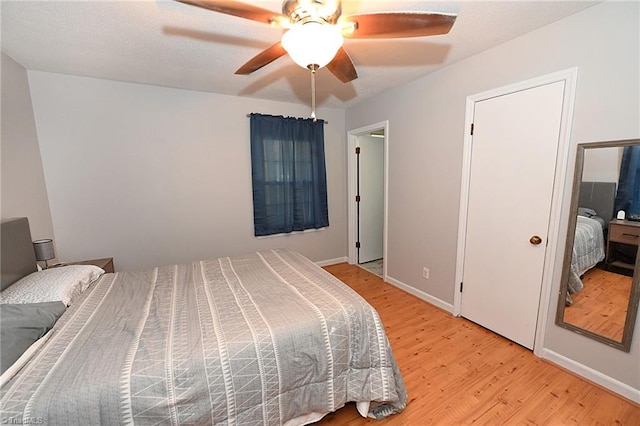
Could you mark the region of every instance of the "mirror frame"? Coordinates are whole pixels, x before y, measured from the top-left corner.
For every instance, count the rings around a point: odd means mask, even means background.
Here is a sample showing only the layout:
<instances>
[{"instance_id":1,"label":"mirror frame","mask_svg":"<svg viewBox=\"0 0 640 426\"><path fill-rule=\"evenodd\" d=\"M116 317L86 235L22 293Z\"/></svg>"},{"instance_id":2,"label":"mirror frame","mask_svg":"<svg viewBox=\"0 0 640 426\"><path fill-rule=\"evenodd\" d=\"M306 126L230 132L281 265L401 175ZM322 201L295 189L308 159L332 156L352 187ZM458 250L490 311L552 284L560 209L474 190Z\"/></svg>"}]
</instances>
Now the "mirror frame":
<instances>
[{"instance_id":1,"label":"mirror frame","mask_svg":"<svg viewBox=\"0 0 640 426\"><path fill-rule=\"evenodd\" d=\"M623 147L633 145L640 145L640 138L627 140L581 143L577 145L577 150L570 208L570 215L568 224L560 288L556 313L556 325L626 352L630 351L640 297L640 247L637 255L631 288L624 329L621 342L612 339L584 329L569 323L564 322L565 296L567 290L570 272L579 201L579 189L582 181L585 149Z\"/></svg>"}]
</instances>

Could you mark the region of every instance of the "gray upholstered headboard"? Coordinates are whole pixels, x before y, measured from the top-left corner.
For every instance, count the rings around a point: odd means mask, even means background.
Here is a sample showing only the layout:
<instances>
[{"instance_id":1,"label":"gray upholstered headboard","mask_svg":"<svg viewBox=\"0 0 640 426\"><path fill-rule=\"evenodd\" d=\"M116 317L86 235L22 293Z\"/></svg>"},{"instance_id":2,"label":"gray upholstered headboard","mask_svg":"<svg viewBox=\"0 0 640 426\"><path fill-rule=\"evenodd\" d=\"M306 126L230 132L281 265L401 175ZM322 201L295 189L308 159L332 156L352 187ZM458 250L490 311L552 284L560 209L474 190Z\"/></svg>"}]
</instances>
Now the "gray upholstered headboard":
<instances>
[{"instance_id":1,"label":"gray upholstered headboard","mask_svg":"<svg viewBox=\"0 0 640 426\"><path fill-rule=\"evenodd\" d=\"M584 207L592 209L596 211L598 215L604 219L607 226L614 216L614 204L616 193L616 182L581 182L581 185L579 197L579 207Z\"/></svg>"},{"instance_id":2,"label":"gray upholstered headboard","mask_svg":"<svg viewBox=\"0 0 640 426\"><path fill-rule=\"evenodd\" d=\"M31 237L29 225L27 218L18 218L5 220L0 225L1 230L0 237L0 288L4 289L23 277L37 270L37 263Z\"/></svg>"}]
</instances>

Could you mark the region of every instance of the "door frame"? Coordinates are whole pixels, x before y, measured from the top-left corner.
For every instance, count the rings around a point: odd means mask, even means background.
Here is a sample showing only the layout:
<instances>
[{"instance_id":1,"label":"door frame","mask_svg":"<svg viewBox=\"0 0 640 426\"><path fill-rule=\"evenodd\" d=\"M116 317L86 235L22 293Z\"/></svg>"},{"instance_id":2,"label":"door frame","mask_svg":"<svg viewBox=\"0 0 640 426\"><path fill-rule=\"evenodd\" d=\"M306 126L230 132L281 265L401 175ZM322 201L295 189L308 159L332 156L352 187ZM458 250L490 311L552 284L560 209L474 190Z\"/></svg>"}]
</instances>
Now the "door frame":
<instances>
[{"instance_id":1,"label":"door frame","mask_svg":"<svg viewBox=\"0 0 640 426\"><path fill-rule=\"evenodd\" d=\"M383 258L387 260L387 252L388 208L388 169L389 135L389 122L386 120L348 131L347 138L347 158L348 198L347 202L348 210L348 264L357 264L357 253L356 249L357 231L357 215L355 199L357 188L357 168L355 150L358 145L358 139L360 135L367 134L373 131L382 129L384 130L383 147L383 162L384 184L383 195L384 199L383 224ZM387 281L387 262L383 262L383 280Z\"/></svg>"},{"instance_id":2,"label":"door frame","mask_svg":"<svg viewBox=\"0 0 640 426\"><path fill-rule=\"evenodd\" d=\"M557 257L557 251L564 248L563 244L558 244L561 226L561 212L564 196L564 189L568 169L571 133L578 69L575 67L494 89L467 97L466 104L462 171L458 233L453 314L457 317L461 315L462 294L460 290L464 268L464 257L466 238L466 226L467 222L471 166L471 149L472 137L470 129L473 122L475 111L475 103L492 98L557 82L564 81L564 92L556 164L545 258L533 353L540 357L542 352L552 288L553 274L556 267Z\"/></svg>"}]
</instances>

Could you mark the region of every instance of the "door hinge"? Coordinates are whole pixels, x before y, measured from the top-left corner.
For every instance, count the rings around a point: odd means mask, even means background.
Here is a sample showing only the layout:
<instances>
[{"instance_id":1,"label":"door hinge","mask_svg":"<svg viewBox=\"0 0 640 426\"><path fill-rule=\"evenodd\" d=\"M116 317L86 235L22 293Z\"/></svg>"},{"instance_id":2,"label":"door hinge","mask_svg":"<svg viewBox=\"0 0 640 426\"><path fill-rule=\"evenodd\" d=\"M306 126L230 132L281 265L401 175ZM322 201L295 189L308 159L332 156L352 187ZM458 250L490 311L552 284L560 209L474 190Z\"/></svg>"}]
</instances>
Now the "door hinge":
<instances>
[{"instance_id":1,"label":"door hinge","mask_svg":"<svg viewBox=\"0 0 640 426\"><path fill-rule=\"evenodd\" d=\"M361 147L360 149L360 147L356 147L355 150L356 155L360 154Z\"/></svg>"},{"instance_id":2,"label":"door hinge","mask_svg":"<svg viewBox=\"0 0 640 426\"><path fill-rule=\"evenodd\" d=\"M470 130L470 135L473 135L474 133L474 123L471 123Z\"/></svg>"},{"instance_id":3,"label":"door hinge","mask_svg":"<svg viewBox=\"0 0 640 426\"><path fill-rule=\"evenodd\" d=\"M359 241L357 242L356 243L356 248L360 248L361 244Z\"/></svg>"},{"instance_id":4,"label":"door hinge","mask_svg":"<svg viewBox=\"0 0 640 426\"><path fill-rule=\"evenodd\" d=\"M463 292L463 282L461 282L460 285L460 290L458 291Z\"/></svg>"},{"instance_id":5,"label":"door hinge","mask_svg":"<svg viewBox=\"0 0 640 426\"><path fill-rule=\"evenodd\" d=\"M355 200L356 202L360 202L361 201L361 197L360 195L356 195Z\"/></svg>"}]
</instances>

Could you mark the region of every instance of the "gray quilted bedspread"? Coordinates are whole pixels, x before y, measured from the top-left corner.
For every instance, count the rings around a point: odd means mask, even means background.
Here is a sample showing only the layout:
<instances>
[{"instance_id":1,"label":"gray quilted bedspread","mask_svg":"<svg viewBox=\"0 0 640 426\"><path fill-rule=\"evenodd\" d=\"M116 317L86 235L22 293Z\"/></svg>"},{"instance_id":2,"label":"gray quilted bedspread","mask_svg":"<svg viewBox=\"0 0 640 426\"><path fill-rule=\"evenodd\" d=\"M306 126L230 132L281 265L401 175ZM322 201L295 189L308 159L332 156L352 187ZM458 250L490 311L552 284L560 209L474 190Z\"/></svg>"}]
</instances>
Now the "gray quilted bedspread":
<instances>
[{"instance_id":1,"label":"gray quilted bedspread","mask_svg":"<svg viewBox=\"0 0 640 426\"><path fill-rule=\"evenodd\" d=\"M4 424L23 423L103 425L128 424L190 424L255 425L301 424L312 422L352 401L370 404L367 415L378 418L403 410L407 394L378 314L362 297L300 254L282 249L239 256L156 268L148 271L106 274L76 301L57 323L49 340L2 390L0 421Z\"/></svg>"},{"instance_id":2,"label":"gray quilted bedspread","mask_svg":"<svg viewBox=\"0 0 640 426\"><path fill-rule=\"evenodd\" d=\"M572 294L582 290L584 286L582 282L581 277L585 272L592 268L605 257L604 250L604 242L603 229L601 223L596 220L581 216L577 216L576 226L571 266L569 277L568 290Z\"/></svg>"}]
</instances>

